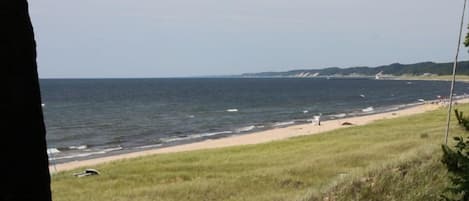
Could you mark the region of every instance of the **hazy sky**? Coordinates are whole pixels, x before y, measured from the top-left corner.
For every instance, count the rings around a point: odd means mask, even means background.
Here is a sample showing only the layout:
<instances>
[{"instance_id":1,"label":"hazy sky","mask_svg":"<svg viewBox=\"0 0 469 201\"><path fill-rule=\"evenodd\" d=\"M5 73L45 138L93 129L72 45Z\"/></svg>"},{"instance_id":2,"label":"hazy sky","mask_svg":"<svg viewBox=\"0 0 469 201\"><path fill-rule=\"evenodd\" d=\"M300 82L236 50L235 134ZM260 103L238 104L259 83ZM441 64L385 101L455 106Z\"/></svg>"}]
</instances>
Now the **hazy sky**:
<instances>
[{"instance_id":1,"label":"hazy sky","mask_svg":"<svg viewBox=\"0 0 469 201\"><path fill-rule=\"evenodd\" d=\"M38 46L39 73L41 78L60 77L162 77L237 74L245 72L276 71L304 68L363 66L371 66L394 63L411 63L423 61L449 62L453 59L456 46L459 21L463 0L242 0L35 0L30 2L30 11L35 29ZM461 59L469 59L468 54L465 48L461 55Z\"/></svg>"}]
</instances>

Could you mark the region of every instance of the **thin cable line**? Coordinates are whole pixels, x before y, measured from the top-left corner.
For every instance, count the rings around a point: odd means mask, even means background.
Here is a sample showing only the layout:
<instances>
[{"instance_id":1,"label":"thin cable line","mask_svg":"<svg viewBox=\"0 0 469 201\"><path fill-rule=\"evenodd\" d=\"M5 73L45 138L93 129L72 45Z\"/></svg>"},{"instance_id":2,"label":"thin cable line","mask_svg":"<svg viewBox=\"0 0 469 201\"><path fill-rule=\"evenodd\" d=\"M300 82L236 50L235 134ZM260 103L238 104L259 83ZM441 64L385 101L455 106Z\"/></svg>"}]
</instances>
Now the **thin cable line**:
<instances>
[{"instance_id":1,"label":"thin cable line","mask_svg":"<svg viewBox=\"0 0 469 201\"><path fill-rule=\"evenodd\" d=\"M456 71L458 63L458 59L461 45L461 41L464 23L465 12L466 8L467 0L464 0L464 5L462 13L461 21L460 26L459 36L457 48L454 65L453 66L453 70L451 86L449 98L449 104L448 108L447 121L445 137L445 144L449 143L448 142L449 131L451 118L451 114L453 98L455 82L456 78Z\"/></svg>"}]
</instances>

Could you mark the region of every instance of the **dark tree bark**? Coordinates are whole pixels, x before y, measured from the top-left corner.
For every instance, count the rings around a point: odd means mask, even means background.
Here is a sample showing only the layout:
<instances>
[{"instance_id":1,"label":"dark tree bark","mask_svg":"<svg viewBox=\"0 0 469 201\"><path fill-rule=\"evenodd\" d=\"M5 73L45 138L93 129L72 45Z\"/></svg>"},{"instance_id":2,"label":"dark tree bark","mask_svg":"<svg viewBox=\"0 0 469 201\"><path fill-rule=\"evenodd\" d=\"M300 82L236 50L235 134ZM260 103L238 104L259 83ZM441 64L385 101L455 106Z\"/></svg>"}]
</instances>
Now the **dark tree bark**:
<instances>
[{"instance_id":1,"label":"dark tree bark","mask_svg":"<svg viewBox=\"0 0 469 201\"><path fill-rule=\"evenodd\" d=\"M48 164L47 148L45 138L45 129L42 111L36 59L36 47L32 25L30 19L26 0L0 0L0 67L1 75L0 90L1 95L0 128L0 176L0 201L27 201L31 200L38 201L51 201L50 178Z\"/></svg>"}]
</instances>

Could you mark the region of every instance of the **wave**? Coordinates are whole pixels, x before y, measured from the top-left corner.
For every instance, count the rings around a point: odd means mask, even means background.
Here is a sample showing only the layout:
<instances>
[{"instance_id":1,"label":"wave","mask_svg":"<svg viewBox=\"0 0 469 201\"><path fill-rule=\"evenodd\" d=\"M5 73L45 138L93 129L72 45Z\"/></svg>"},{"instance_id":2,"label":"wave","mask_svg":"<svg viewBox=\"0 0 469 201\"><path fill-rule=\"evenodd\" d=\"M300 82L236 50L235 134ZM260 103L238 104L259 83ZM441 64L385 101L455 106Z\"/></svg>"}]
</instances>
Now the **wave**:
<instances>
[{"instance_id":1,"label":"wave","mask_svg":"<svg viewBox=\"0 0 469 201\"><path fill-rule=\"evenodd\" d=\"M137 149L142 149L155 148L160 147L163 145L161 144L154 144L152 145L147 145L134 148Z\"/></svg>"},{"instance_id":2,"label":"wave","mask_svg":"<svg viewBox=\"0 0 469 201\"><path fill-rule=\"evenodd\" d=\"M257 127L253 125L251 126L243 127L235 130L236 133L247 132L252 130L256 128Z\"/></svg>"},{"instance_id":3,"label":"wave","mask_svg":"<svg viewBox=\"0 0 469 201\"><path fill-rule=\"evenodd\" d=\"M84 157L86 157L94 155L105 154L114 151L122 150L123 148L119 146L119 147L110 148L97 151L93 152L82 153L69 155L65 156L51 158L48 160L53 160L70 159Z\"/></svg>"},{"instance_id":4,"label":"wave","mask_svg":"<svg viewBox=\"0 0 469 201\"><path fill-rule=\"evenodd\" d=\"M230 112L238 112L240 110L236 109L228 109L225 111Z\"/></svg>"},{"instance_id":5,"label":"wave","mask_svg":"<svg viewBox=\"0 0 469 201\"><path fill-rule=\"evenodd\" d=\"M163 142L166 143L179 141L195 139L205 137L214 136L224 134L231 134L234 132L232 131L220 131L222 132L217 132L207 133L197 134L181 137L163 138L159 139Z\"/></svg>"},{"instance_id":6,"label":"wave","mask_svg":"<svg viewBox=\"0 0 469 201\"><path fill-rule=\"evenodd\" d=\"M362 109L362 112L373 112L374 110L374 108L372 107L368 107L364 109Z\"/></svg>"},{"instance_id":7,"label":"wave","mask_svg":"<svg viewBox=\"0 0 469 201\"><path fill-rule=\"evenodd\" d=\"M343 118L347 116L347 114L345 113L341 113L339 114L329 115L330 117L337 118Z\"/></svg>"},{"instance_id":8,"label":"wave","mask_svg":"<svg viewBox=\"0 0 469 201\"><path fill-rule=\"evenodd\" d=\"M77 146L69 146L68 149L75 150L83 150L88 148L88 146L86 145L81 145Z\"/></svg>"},{"instance_id":9,"label":"wave","mask_svg":"<svg viewBox=\"0 0 469 201\"><path fill-rule=\"evenodd\" d=\"M282 122L274 123L273 127L278 127L290 125L295 124L295 121L290 121L286 122Z\"/></svg>"},{"instance_id":10,"label":"wave","mask_svg":"<svg viewBox=\"0 0 469 201\"><path fill-rule=\"evenodd\" d=\"M223 134L230 134L234 132L232 131L220 131L222 132L217 132L207 133L199 134L188 136L189 137L196 138L205 137L218 135Z\"/></svg>"},{"instance_id":11,"label":"wave","mask_svg":"<svg viewBox=\"0 0 469 201\"><path fill-rule=\"evenodd\" d=\"M406 106L404 105L405 106L400 107L402 106L390 107L385 109L384 112L396 111L402 109L402 107Z\"/></svg>"},{"instance_id":12,"label":"wave","mask_svg":"<svg viewBox=\"0 0 469 201\"><path fill-rule=\"evenodd\" d=\"M56 148L48 148L47 151L48 154L54 154L62 152L58 149Z\"/></svg>"}]
</instances>

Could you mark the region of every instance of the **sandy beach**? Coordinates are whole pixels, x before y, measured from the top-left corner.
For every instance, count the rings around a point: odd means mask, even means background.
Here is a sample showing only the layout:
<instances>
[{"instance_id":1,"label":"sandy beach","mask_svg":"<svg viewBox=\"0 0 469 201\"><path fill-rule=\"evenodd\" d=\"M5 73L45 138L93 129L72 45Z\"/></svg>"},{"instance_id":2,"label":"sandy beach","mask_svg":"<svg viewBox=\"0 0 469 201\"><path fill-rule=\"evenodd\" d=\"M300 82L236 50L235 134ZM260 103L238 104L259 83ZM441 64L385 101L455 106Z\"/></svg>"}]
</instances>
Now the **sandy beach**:
<instances>
[{"instance_id":1,"label":"sandy beach","mask_svg":"<svg viewBox=\"0 0 469 201\"><path fill-rule=\"evenodd\" d=\"M91 167L100 164L119 160L159 154L190 151L206 149L210 149L234 146L243 145L257 144L286 139L292 137L318 134L337 129L368 124L377 120L388 119L418 114L438 109L443 106L435 104L426 103L421 105L395 111L341 119L322 121L320 126L313 124L291 125L293 126L262 131L249 134L234 136L218 139L208 140L187 144L169 147L129 153L104 157L80 161L76 161L50 166L51 173L75 169L82 167ZM456 101L459 103L469 103L469 98ZM342 125L346 122L353 124L351 125Z\"/></svg>"}]
</instances>

